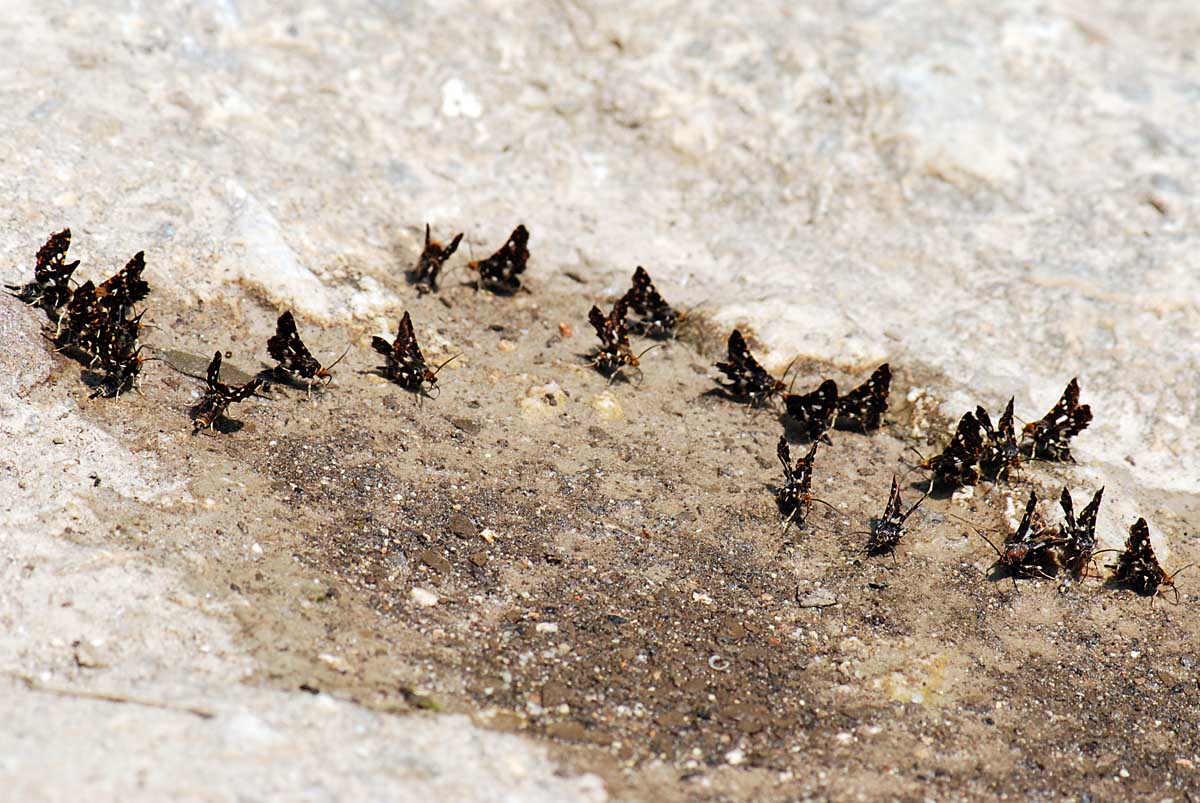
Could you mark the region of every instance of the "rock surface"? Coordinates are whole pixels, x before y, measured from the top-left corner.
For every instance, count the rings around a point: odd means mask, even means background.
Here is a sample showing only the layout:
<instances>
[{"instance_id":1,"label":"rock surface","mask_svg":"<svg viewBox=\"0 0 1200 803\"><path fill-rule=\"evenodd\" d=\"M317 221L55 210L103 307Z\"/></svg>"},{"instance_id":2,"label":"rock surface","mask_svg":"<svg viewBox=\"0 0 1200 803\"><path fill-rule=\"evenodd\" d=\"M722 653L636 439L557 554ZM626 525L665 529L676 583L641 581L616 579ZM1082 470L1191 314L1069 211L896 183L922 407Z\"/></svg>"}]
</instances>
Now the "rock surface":
<instances>
[{"instance_id":1,"label":"rock surface","mask_svg":"<svg viewBox=\"0 0 1200 803\"><path fill-rule=\"evenodd\" d=\"M1078 484L1108 487L1100 545L1117 547L1134 515L1152 517L1159 555L1171 563L1200 488L1200 441L1193 432L1200 398L1200 273L1197 262L1198 6L1177 0L1150 5L1010 2L753 4L489 3L313 2L0 3L3 116L0 243L5 281L22 281L47 233L68 224L76 235L71 254L101 272L146 249L149 281L189 310L225 303L238 315L258 295L321 321L393 331L401 299L388 285L417 250L427 219L436 232L463 231L476 257L493 250L519 219L537 234L532 283L566 271L595 277L615 294L642 263L682 306L701 304L720 322L752 325L777 370L798 354L860 374L883 359L938 382L932 402L947 417L1015 395L1018 414L1030 421L1048 410L1073 375L1097 417L1076 447ZM0 374L0 603L4 712L0 774L19 799L264 798L594 800L606 795L595 775L556 772L541 746L451 717L394 717L339 700L245 684L254 663L232 637L227 601L194 597L166 557L205 571L206 551L165 541L145 515L123 523L95 513L82 489L99 488L110 502L177 512L205 506L183 466L158 464L154 442L122 443L79 411L78 395L53 391L57 365L41 344L36 315L0 305L3 370ZM184 712L32 692L20 679L212 708L212 721ZM139 549L97 547L99 534L138 527ZM190 331L191 351L210 354L221 333ZM602 423L623 417L619 403L593 403Z\"/></svg>"}]
</instances>

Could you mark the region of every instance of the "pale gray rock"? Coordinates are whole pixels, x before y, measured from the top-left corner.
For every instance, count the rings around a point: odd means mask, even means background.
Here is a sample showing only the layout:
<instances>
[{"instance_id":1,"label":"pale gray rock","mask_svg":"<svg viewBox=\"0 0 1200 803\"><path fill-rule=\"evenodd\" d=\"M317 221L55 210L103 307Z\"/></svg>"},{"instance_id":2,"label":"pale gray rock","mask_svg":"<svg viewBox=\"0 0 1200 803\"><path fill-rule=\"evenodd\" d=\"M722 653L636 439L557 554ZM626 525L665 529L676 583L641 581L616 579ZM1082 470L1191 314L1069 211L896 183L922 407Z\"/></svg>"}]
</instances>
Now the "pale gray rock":
<instances>
[{"instance_id":1,"label":"pale gray rock","mask_svg":"<svg viewBox=\"0 0 1200 803\"><path fill-rule=\"evenodd\" d=\"M933 3L439 3L230 0L144 3L0 2L4 137L0 137L3 279L22 282L45 235L66 224L76 233L72 253L91 271L111 270L144 247L150 281L192 300L238 297L237 281L330 322L358 317L390 332L396 300L380 283L398 271L396 252L416 253L423 222L464 228L477 253L499 244L518 220L534 231L533 282L564 268L599 277L614 291L638 263L650 267L661 290L684 305L706 301L721 322L753 324L778 368L798 354L831 360L858 374L883 359L942 377L936 391L947 416L1016 396L1020 416L1040 417L1076 374L1097 418L1077 446L1079 485L1108 485L1100 542L1114 547L1135 513L1161 517L1154 535L1182 527L1154 493L1194 494L1200 485L1200 439L1196 438L1200 328L1195 147L1200 118L1194 61L1200 6L1180 0L1152 4L995 2ZM180 714L6 690L0 769L13 799L233 799L247 788L266 799L599 799L595 778L558 778L538 747L452 719L398 720L320 697L263 692L236 683L249 666L220 621L186 598L177 578L138 557L66 544L57 535L95 522L82 493L92 472L138 499L190 505L179 478L82 420L69 397L40 389L55 370L32 314L0 303L0 493L0 641L6 670L74 682L73 639L103 640L111 649L95 683L216 706L225 715L208 724ZM321 754L323 762L295 767L298 754ZM32 432L49 448L21 449Z\"/></svg>"}]
</instances>

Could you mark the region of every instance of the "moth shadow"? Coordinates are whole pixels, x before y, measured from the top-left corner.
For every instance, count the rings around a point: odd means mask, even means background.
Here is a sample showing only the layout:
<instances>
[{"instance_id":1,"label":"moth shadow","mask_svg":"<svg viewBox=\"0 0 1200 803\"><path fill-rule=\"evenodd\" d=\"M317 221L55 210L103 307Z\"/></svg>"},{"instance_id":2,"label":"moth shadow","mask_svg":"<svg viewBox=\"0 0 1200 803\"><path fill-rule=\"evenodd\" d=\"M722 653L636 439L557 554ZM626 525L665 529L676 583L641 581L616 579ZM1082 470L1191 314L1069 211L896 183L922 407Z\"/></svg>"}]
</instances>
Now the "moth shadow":
<instances>
[{"instance_id":1,"label":"moth shadow","mask_svg":"<svg viewBox=\"0 0 1200 803\"><path fill-rule=\"evenodd\" d=\"M510 298L522 293L533 295L533 291L522 283L515 288L503 285L486 283L475 280L469 280L460 283L459 287L466 288L470 288L477 292L484 291L494 296L506 298Z\"/></svg>"},{"instance_id":2,"label":"moth shadow","mask_svg":"<svg viewBox=\"0 0 1200 803\"><path fill-rule=\"evenodd\" d=\"M324 394L327 383L321 380L310 382L302 377L295 376L277 368L264 368L254 376L262 382L259 390L268 392L275 388L282 388L303 391L310 395ZM268 399L273 398L256 391L255 396Z\"/></svg>"},{"instance_id":3,"label":"moth shadow","mask_svg":"<svg viewBox=\"0 0 1200 803\"><path fill-rule=\"evenodd\" d=\"M956 487L935 483L931 484L930 480L917 480L909 483L905 486L910 490L928 494L930 498L935 500L944 501L951 498L957 489Z\"/></svg>"},{"instance_id":4,"label":"moth shadow","mask_svg":"<svg viewBox=\"0 0 1200 803\"><path fill-rule=\"evenodd\" d=\"M400 389L406 392L415 398L419 402L422 398L436 399L437 395L431 394L422 386L416 389L405 386L387 374L386 368L382 367L378 367L370 369L355 371L360 376L372 375L386 380L389 385ZM434 387L440 395L441 389L440 384Z\"/></svg>"},{"instance_id":5,"label":"moth shadow","mask_svg":"<svg viewBox=\"0 0 1200 803\"><path fill-rule=\"evenodd\" d=\"M104 373L100 371L86 366L81 371L80 379L89 389L94 391L99 389L104 385L105 377Z\"/></svg>"},{"instance_id":6,"label":"moth shadow","mask_svg":"<svg viewBox=\"0 0 1200 803\"><path fill-rule=\"evenodd\" d=\"M217 417L209 428L219 433L228 435L237 433L246 427L243 421L232 419L222 413ZM189 413L194 420L202 408L203 404L198 404L189 409ZM193 435L197 434L202 430L198 429L193 429Z\"/></svg>"},{"instance_id":7,"label":"moth shadow","mask_svg":"<svg viewBox=\"0 0 1200 803\"><path fill-rule=\"evenodd\" d=\"M813 438L809 432L793 417L785 412L780 412L777 417L782 427L784 436L790 445L810 444L817 440L832 446L832 442L828 435L828 431L823 432L817 438Z\"/></svg>"},{"instance_id":8,"label":"moth shadow","mask_svg":"<svg viewBox=\"0 0 1200 803\"><path fill-rule=\"evenodd\" d=\"M598 350L587 353L574 352L574 356L580 360L588 363L596 374L606 379L609 386L619 381L628 384L641 384L641 378L634 379L629 375L627 371L619 369L607 374L600 370L594 363ZM636 371L640 369L633 369Z\"/></svg>"},{"instance_id":9,"label":"moth shadow","mask_svg":"<svg viewBox=\"0 0 1200 803\"><path fill-rule=\"evenodd\" d=\"M720 387L714 387L700 394L702 398L716 398L747 407L749 409L766 409L771 405L771 401L759 404L752 399L736 395L725 389Z\"/></svg>"}]
</instances>

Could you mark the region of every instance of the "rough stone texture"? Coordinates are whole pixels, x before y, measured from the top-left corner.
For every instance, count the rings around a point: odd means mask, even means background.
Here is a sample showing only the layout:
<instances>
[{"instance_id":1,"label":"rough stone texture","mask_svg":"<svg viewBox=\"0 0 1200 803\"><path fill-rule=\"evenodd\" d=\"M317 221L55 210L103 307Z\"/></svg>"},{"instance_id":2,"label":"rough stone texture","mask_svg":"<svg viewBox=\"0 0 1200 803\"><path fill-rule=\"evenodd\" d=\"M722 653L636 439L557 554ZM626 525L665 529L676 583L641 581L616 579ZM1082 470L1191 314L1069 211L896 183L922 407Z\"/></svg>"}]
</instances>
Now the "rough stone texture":
<instances>
[{"instance_id":1,"label":"rough stone texture","mask_svg":"<svg viewBox=\"0 0 1200 803\"><path fill-rule=\"evenodd\" d=\"M1036 418L1077 374L1097 419L1077 448L1081 478L1103 485L1120 516L1157 515L1156 536L1182 526L1158 492L1191 498L1200 480L1200 439L1196 438L1200 273L1196 268L1196 157L1200 88L1195 66L1200 17L1195 3L1047 2L729 4L300 2L0 3L3 118L0 237L6 280L23 279L32 252L50 230L69 224L77 237L71 253L99 271L145 248L150 281L191 302L240 296L244 284L330 322L356 318L386 331L399 300L380 285L416 247L420 223L465 230L476 255L497 245L518 218L538 234L533 280L563 269L611 276L613 290L638 263L725 322L750 322L780 367L798 353L837 361L856 371L883 358L937 373L946 415L1016 396L1019 414ZM585 799L599 795L592 780L556 778L535 747L449 719L400 721L321 698L253 690L235 684L246 666L220 625L147 555L107 553L61 541L64 531L96 524L71 493L93 475L165 506L183 498L182 481L81 419L66 396L26 397L51 373L33 325L6 312L0 326L7 347L0 379L4 670L75 679L70 642L82 638L115 667L104 682L148 696L200 701L235 715L207 723L182 714L5 690L2 777L26 799L277 796L298 799L429 798ZM1120 540L1116 514L1102 522L1102 543ZM52 448L20 446L35 433ZM326 758L297 769L303 753Z\"/></svg>"}]
</instances>

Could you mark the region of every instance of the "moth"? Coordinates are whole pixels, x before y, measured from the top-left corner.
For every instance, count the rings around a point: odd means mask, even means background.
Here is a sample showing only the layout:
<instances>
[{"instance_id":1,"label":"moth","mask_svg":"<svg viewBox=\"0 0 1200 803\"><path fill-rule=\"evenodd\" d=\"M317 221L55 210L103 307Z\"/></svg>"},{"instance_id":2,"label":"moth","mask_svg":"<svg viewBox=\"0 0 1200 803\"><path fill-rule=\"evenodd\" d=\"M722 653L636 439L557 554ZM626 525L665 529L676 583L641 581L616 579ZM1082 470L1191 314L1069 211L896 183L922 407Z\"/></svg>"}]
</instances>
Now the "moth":
<instances>
[{"instance_id":1,"label":"moth","mask_svg":"<svg viewBox=\"0 0 1200 803\"><path fill-rule=\"evenodd\" d=\"M469 262L469 267L478 271L477 288L482 287L497 295L514 295L521 287L520 275L526 270L529 253L527 248L529 233L522 223L516 227L504 245L487 259Z\"/></svg>"},{"instance_id":2,"label":"moth","mask_svg":"<svg viewBox=\"0 0 1200 803\"><path fill-rule=\"evenodd\" d=\"M94 360L103 366L116 366L124 363L139 349L140 323L143 313L131 319L126 319L110 316L105 324L100 327L96 334Z\"/></svg>"},{"instance_id":3,"label":"moth","mask_svg":"<svg viewBox=\"0 0 1200 803\"><path fill-rule=\"evenodd\" d=\"M74 290L68 303L64 314L59 317L54 339L63 348L74 346L89 355L93 365L99 361L99 346L107 331L121 320L112 308L104 304L93 282L89 280Z\"/></svg>"},{"instance_id":4,"label":"moth","mask_svg":"<svg viewBox=\"0 0 1200 803\"><path fill-rule=\"evenodd\" d=\"M242 401L254 394L262 384L262 379L257 377L242 385L226 385L219 380L222 360L221 352L217 350L207 369L206 381L207 389L199 404L193 409L193 432L206 428L212 428L217 420L225 411L230 404Z\"/></svg>"},{"instance_id":5,"label":"moth","mask_svg":"<svg viewBox=\"0 0 1200 803\"><path fill-rule=\"evenodd\" d=\"M60 312L71 298L70 278L79 264L78 260L67 264L65 260L71 241L71 230L67 228L51 235L38 252L34 272L34 281L21 285L5 285L10 294L27 305L41 307L55 323Z\"/></svg>"},{"instance_id":6,"label":"moth","mask_svg":"<svg viewBox=\"0 0 1200 803\"><path fill-rule=\"evenodd\" d=\"M1010 399L997 425L993 426L989 414L982 406L977 406L975 416L983 430L983 444L979 459L980 474L988 480L997 480L1003 475L1006 479L1012 471L1020 466L1021 458L1014 426L1013 398Z\"/></svg>"},{"instance_id":7,"label":"moth","mask_svg":"<svg viewBox=\"0 0 1200 803\"><path fill-rule=\"evenodd\" d=\"M292 311L288 310L278 316L275 335L270 338L267 345L268 353L278 364L275 369L276 373L296 375L311 381L320 380L327 383L333 379L330 371L348 352L344 353L328 367L323 366L310 352L299 336Z\"/></svg>"},{"instance_id":8,"label":"moth","mask_svg":"<svg viewBox=\"0 0 1200 803\"><path fill-rule=\"evenodd\" d=\"M656 289L648 272L639 265L634 272L631 288L626 292L624 299L629 310L637 316L626 323L631 334L665 340L674 336L681 316L663 297Z\"/></svg>"},{"instance_id":9,"label":"moth","mask_svg":"<svg viewBox=\"0 0 1200 803\"><path fill-rule=\"evenodd\" d=\"M1144 596L1159 596L1163 587L1170 587L1175 595L1178 604L1178 592L1174 581L1176 576L1194 564L1189 564L1169 574L1160 566L1152 545L1147 522L1144 518L1139 518L1133 525L1117 563L1107 566L1114 571L1109 580L1110 585L1132 588L1137 594Z\"/></svg>"},{"instance_id":10,"label":"moth","mask_svg":"<svg viewBox=\"0 0 1200 803\"><path fill-rule=\"evenodd\" d=\"M781 513L786 517L785 528L795 521L798 527L803 527L813 500L811 489L813 466L816 452L820 442L814 441L805 456L798 459L793 467L786 436L781 436L777 446L777 455L784 468L784 485L776 492L776 502Z\"/></svg>"},{"instance_id":11,"label":"moth","mask_svg":"<svg viewBox=\"0 0 1200 803\"><path fill-rule=\"evenodd\" d=\"M1069 440L1087 427L1093 418L1090 405L1079 405L1079 387L1077 378L1072 378L1057 404L1041 419L1026 425L1022 432L1023 449L1034 459L1068 462L1074 462L1070 449Z\"/></svg>"},{"instance_id":12,"label":"moth","mask_svg":"<svg viewBox=\"0 0 1200 803\"><path fill-rule=\"evenodd\" d=\"M884 363L875 370L868 380L841 397L837 399L836 425L840 428L855 429L864 432L878 428L881 423L883 415L887 408L891 377L890 364Z\"/></svg>"},{"instance_id":13,"label":"moth","mask_svg":"<svg viewBox=\"0 0 1200 803\"><path fill-rule=\"evenodd\" d=\"M893 475L890 494L883 515L872 523L865 549L867 554L873 556L891 553L899 543L903 535L905 522L917 509L928 495L924 495L905 512L902 502L897 477Z\"/></svg>"},{"instance_id":14,"label":"moth","mask_svg":"<svg viewBox=\"0 0 1200 803\"><path fill-rule=\"evenodd\" d=\"M423 392L426 384L432 388L437 386L437 373L447 364L459 355L452 356L434 369L428 367L416 339L410 315L406 310L399 324L395 340L391 343L377 336L372 339L372 347L386 358L386 365L382 369L386 377L408 390L414 392Z\"/></svg>"},{"instance_id":15,"label":"moth","mask_svg":"<svg viewBox=\"0 0 1200 803\"><path fill-rule=\"evenodd\" d=\"M999 549L989 540L983 536L998 556L997 564L1008 570L1011 577L1015 578L1038 575L1049 578L1057 571L1057 561L1054 549L1063 543L1063 539L1049 528L1037 508L1038 500L1036 492L1031 490L1023 517L1017 529L1006 538L1003 550Z\"/></svg>"},{"instance_id":16,"label":"moth","mask_svg":"<svg viewBox=\"0 0 1200 803\"><path fill-rule=\"evenodd\" d=\"M109 362L103 363L103 375L99 384L94 392L89 396L93 399L100 397L113 398L136 387L136 379L140 374L143 362L140 346L134 353Z\"/></svg>"},{"instance_id":17,"label":"moth","mask_svg":"<svg viewBox=\"0 0 1200 803\"><path fill-rule=\"evenodd\" d=\"M931 471L930 490L935 487L954 488L967 485L974 485L978 478L978 472L975 467L983 445L980 424L973 414L967 411L958 423L954 437L941 453L919 463L919 467Z\"/></svg>"},{"instance_id":18,"label":"moth","mask_svg":"<svg viewBox=\"0 0 1200 803\"><path fill-rule=\"evenodd\" d=\"M620 370L626 366L640 371L639 361L640 355L633 354L629 341L626 320L626 302L624 297L616 301L608 316L604 315L597 306L593 305L589 312L589 321L597 333L600 345L592 360L593 366L603 375L614 378Z\"/></svg>"},{"instance_id":19,"label":"moth","mask_svg":"<svg viewBox=\"0 0 1200 803\"><path fill-rule=\"evenodd\" d=\"M1064 487L1060 497L1060 505L1064 514L1064 523L1061 528L1063 543L1061 551L1063 566L1077 579L1084 577L1093 557L1096 541L1095 529L1098 511L1104 491L1103 487L1096 492L1091 501L1080 513L1077 519L1074 513L1072 497L1068 489Z\"/></svg>"},{"instance_id":20,"label":"moth","mask_svg":"<svg viewBox=\"0 0 1200 803\"><path fill-rule=\"evenodd\" d=\"M414 270L410 272L411 280L420 294L438 291L438 276L444 264L456 251L463 237L463 233L458 233L448 245L443 245L440 241L432 240L430 227L427 222L425 229L425 236L424 247Z\"/></svg>"},{"instance_id":21,"label":"moth","mask_svg":"<svg viewBox=\"0 0 1200 803\"><path fill-rule=\"evenodd\" d=\"M785 384L771 376L752 355L740 330L736 329L730 334L727 345L727 361L716 363L716 368L725 375L725 380L717 379L718 383L728 395L739 401L748 402L753 406L758 406L771 398L784 392L786 388Z\"/></svg>"},{"instance_id":22,"label":"moth","mask_svg":"<svg viewBox=\"0 0 1200 803\"><path fill-rule=\"evenodd\" d=\"M97 294L103 304L122 316L126 315L132 308L133 304L146 298L150 289L148 284L141 277L145 267L144 252L137 252L120 271L102 283L97 289Z\"/></svg>"},{"instance_id":23,"label":"moth","mask_svg":"<svg viewBox=\"0 0 1200 803\"><path fill-rule=\"evenodd\" d=\"M808 440L813 441L820 439L828 440L826 433L833 425L838 406L838 390L835 380L827 379L815 390L806 394L788 394L783 397L787 414L797 422Z\"/></svg>"}]
</instances>

